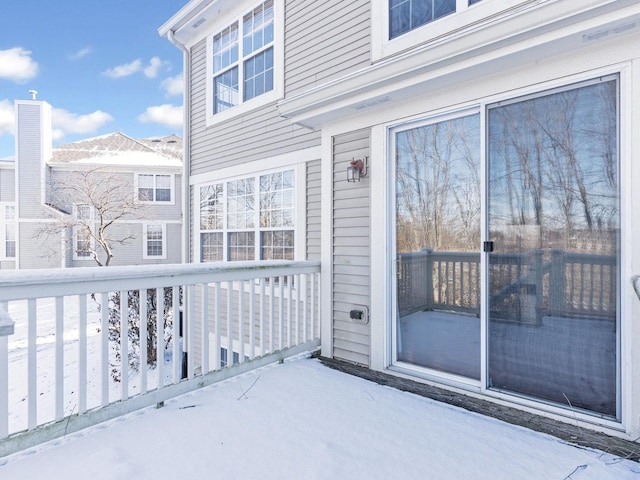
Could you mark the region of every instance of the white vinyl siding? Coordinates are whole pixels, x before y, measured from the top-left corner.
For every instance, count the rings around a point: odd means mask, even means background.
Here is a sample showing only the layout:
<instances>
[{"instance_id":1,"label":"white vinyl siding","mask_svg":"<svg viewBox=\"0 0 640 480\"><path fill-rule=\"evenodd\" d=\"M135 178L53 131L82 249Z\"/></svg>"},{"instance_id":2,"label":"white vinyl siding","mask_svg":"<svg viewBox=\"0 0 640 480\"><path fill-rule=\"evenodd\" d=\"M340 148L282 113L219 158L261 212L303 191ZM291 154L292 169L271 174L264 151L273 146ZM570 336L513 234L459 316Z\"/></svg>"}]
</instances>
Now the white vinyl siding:
<instances>
[{"instance_id":1,"label":"white vinyl siding","mask_svg":"<svg viewBox=\"0 0 640 480\"><path fill-rule=\"evenodd\" d=\"M369 179L364 177L359 183L348 183L346 179L346 168L352 158L361 158L369 155L369 130L363 130L334 137L333 146L333 186L334 192L333 209L333 357L368 366L369 364L370 338L369 325L355 322L349 318L349 311L355 307L370 305L370 268L371 246L370 234Z\"/></svg>"}]
</instances>

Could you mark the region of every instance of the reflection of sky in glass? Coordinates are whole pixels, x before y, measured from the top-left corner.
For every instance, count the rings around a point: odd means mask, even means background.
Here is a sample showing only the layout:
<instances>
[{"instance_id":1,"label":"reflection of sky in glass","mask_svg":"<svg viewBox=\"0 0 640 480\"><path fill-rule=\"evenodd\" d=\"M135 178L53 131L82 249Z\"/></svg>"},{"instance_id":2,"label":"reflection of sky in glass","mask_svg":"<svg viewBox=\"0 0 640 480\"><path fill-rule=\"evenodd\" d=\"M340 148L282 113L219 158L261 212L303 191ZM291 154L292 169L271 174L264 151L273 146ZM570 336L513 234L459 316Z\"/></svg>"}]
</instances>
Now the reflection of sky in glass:
<instances>
[{"instance_id":1,"label":"reflection of sky in glass","mask_svg":"<svg viewBox=\"0 0 640 480\"><path fill-rule=\"evenodd\" d=\"M480 194L479 165L480 161L479 124L479 114L467 116L401 131L396 134L396 191L398 252L417 251L427 248L442 250L463 250L470 251L478 249L480 233Z\"/></svg>"},{"instance_id":2,"label":"reflection of sky in glass","mask_svg":"<svg viewBox=\"0 0 640 480\"><path fill-rule=\"evenodd\" d=\"M494 230L500 225L537 226L540 237L570 235L574 232L615 231L618 227L617 111L617 80L610 80L594 84L491 108L488 115L489 197L490 224Z\"/></svg>"}]
</instances>

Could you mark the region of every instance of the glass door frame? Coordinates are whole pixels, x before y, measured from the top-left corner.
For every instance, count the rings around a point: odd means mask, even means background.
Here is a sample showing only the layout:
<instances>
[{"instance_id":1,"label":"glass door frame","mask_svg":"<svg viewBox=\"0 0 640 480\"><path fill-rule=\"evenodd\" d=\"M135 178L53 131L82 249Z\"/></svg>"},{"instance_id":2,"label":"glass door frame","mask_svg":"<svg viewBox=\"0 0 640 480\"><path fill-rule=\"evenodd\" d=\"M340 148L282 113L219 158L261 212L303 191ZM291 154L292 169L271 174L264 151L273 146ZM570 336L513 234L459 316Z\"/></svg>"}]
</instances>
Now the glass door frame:
<instances>
[{"instance_id":1,"label":"glass door frame","mask_svg":"<svg viewBox=\"0 0 640 480\"><path fill-rule=\"evenodd\" d=\"M385 369L474 392L535 411L544 411L563 417L571 416L580 420L619 430L635 411L631 405L632 340L629 334L633 312L630 298L634 295L632 286L625 280L633 275L629 253L633 248L631 208L627 206L633 190L631 171L631 106L627 105L632 97L631 73L632 65L625 63L597 69L570 76L558 77L535 84L506 90L502 93L487 96L477 102L429 113L419 114L372 128L383 137L377 141L373 135L372 145L383 157L378 165L386 178L378 182L378 186L384 187L384 207L379 213L384 212L385 236L387 245L384 266L374 261L376 271L386 271L386 300L380 303L386 313L386 323L378 332L384 333L384 347L373 363ZM481 243L488 241L487 188L487 108L491 105L529 95L540 95L557 88L565 88L608 75L618 75L618 165L620 180L620 236L616 354L616 369L617 413L616 420L590 412L576 411L560 405L533 398L499 391L488 388L488 305L486 301L488 291L488 255L481 251L481 307L480 311L481 331L481 377L479 382L398 362L396 349L397 293L395 186L395 132L423 124L427 124L476 112L480 113Z\"/></svg>"}]
</instances>

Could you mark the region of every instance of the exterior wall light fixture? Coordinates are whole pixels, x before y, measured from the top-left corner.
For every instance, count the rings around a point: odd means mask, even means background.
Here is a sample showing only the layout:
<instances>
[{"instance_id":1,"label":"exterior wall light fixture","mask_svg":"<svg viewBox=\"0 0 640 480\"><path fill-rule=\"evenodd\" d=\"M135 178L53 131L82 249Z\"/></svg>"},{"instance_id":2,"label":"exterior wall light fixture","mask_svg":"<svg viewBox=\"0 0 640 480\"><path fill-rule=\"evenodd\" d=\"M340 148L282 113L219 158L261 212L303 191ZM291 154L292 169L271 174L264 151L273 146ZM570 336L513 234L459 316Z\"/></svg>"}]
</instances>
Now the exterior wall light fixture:
<instances>
[{"instance_id":1,"label":"exterior wall light fixture","mask_svg":"<svg viewBox=\"0 0 640 480\"><path fill-rule=\"evenodd\" d=\"M365 156L361 159L357 159L353 158L347 168L347 182L359 182L361 177L366 177L368 169L368 157Z\"/></svg>"}]
</instances>

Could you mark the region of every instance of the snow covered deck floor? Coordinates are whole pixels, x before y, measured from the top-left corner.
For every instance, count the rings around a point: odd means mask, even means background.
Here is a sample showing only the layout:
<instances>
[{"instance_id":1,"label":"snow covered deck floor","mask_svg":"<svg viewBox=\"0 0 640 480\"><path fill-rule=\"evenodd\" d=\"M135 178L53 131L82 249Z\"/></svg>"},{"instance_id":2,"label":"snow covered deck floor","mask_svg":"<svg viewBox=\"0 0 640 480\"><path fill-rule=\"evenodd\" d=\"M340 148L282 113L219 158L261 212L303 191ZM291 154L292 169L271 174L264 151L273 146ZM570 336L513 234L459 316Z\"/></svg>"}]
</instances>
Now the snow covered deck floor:
<instances>
[{"instance_id":1,"label":"snow covered deck floor","mask_svg":"<svg viewBox=\"0 0 640 480\"><path fill-rule=\"evenodd\" d=\"M89 479L94 480L140 480L229 478L262 479L455 479L496 480L585 479L640 480L640 464L601 452L576 447L550 436L365 380L327 367L317 359L299 358L262 368L169 401L161 409L149 408L0 460L0 479L30 480L44 476L49 480Z\"/></svg>"}]
</instances>

